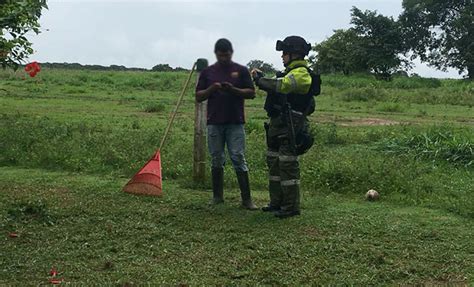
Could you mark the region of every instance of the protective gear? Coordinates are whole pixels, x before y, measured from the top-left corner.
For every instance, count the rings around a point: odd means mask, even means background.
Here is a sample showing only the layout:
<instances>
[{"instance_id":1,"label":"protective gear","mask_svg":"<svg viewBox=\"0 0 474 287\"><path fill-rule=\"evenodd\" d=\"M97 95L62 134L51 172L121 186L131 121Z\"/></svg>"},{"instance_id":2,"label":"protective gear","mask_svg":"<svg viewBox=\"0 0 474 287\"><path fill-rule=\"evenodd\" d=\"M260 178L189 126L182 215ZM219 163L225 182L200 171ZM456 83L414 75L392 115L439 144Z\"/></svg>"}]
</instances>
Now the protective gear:
<instances>
[{"instance_id":1,"label":"protective gear","mask_svg":"<svg viewBox=\"0 0 474 287\"><path fill-rule=\"evenodd\" d=\"M267 137L267 144L268 148L266 160L269 172L268 181L268 185L270 198L270 202L267 208L264 208L263 211L268 211L279 210L281 205L282 197L281 179L280 175L279 164L279 142L275 141L276 137ZM271 143L272 140L276 142Z\"/></svg>"},{"instance_id":2,"label":"protective gear","mask_svg":"<svg viewBox=\"0 0 474 287\"><path fill-rule=\"evenodd\" d=\"M275 206L267 205L269 206L262 207L262 211L265 212L274 212L282 210L279 208L281 207L273 207Z\"/></svg>"},{"instance_id":3,"label":"protective gear","mask_svg":"<svg viewBox=\"0 0 474 287\"><path fill-rule=\"evenodd\" d=\"M284 53L295 54L299 55L304 56L308 55L311 50L311 44L307 43L305 39L299 36L288 36L290 37L286 37L283 41L279 40L277 41L276 46L276 50L284 52Z\"/></svg>"},{"instance_id":4,"label":"protective gear","mask_svg":"<svg viewBox=\"0 0 474 287\"><path fill-rule=\"evenodd\" d=\"M269 189L270 199L269 208L276 210L279 208L284 211L299 211L299 194L300 174L298 158L290 144L286 132L286 124L283 125L280 117L270 119L269 138L269 145L272 145L272 141L276 141L276 147L268 148L267 155L267 164L269 171Z\"/></svg>"},{"instance_id":5,"label":"protective gear","mask_svg":"<svg viewBox=\"0 0 474 287\"><path fill-rule=\"evenodd\" d=\"M265 126L267 138L267 163L269 171L269 182L270 204L262 211L278 211L274 214L280 218L284 218L300 214L300 194L299 190L300 174L298 155L306 152L313 141L308 129L309 125L306 117L309 113L314 111L314 86L312 72L307 66L307 62L303 60L295 60L288 65L284 73L278 75L273 79L262 78L258 80L257 86L267 89L267 98L265 104L265 108L270 118L270 122ZM279 48L290 49L286 47L282 48L281 43Z\"/></svg>"},{"instance_id":6,"label":"protective gear","mask_svg":"<svg viewBox=\"0 0 474 287\"><path fill-rule=\"evenodd\" d=\"M224 169L222 168L212 168L211 172L212 174L212 182L213 198L210 203L211 205L220 204L224 202L223 195L224 173Z\"/></svg>"},{"instance_id":7,"label":"protective gear","mask_svg":"<svg viewBox=\"0 0 474 287\"><path fill-rule=\"evenodd\" d=\"M256 82L256 85L262 90L266 91L267 92L273 92L277 90L278 84L278 79L274 78L267 78L261 77L263 78L259 78Z\"/></svg>"},{"instance_id":8,"label":"protective gear","mask_svg":"<svg viewBox=\"0 0 474 287\"><path fill-rule=\"evenodd\" d=\"M265 74L261 71L255 69L254 72L254 74L252 76L254 83L257 84L259 80L265 76Z\"/></svg>"},{"instance_id":9,"label":"protective gear","mask_svg":"<svg viewBox=\"0 0 474 287\"><path fill-rule=\"evenodd\" d=\"M236 171L236 173L239 185L241 192L242 204L241 204L243 208L250 210L256 210L258 209L256 205L252 202L250 188L248 172L246 171Z\"/></svg>"},{"instance_id":10,"label":"protective gear","mask_svg":"<svg viewBox=\"0 0 474 287\"><path fill-rule=\"evenodd\" d=\"M296 155L300 155L304 154L311 148L314 143L314 139L313 135L309 132L309 124L305 114L293 110L287 111L292 108L289 104L282 114L285 117L287 125L287 131L290 144L294 151Z\"/></svg>"},{"instance_id":11,"label":"protective gear","mask_svg":"<svg viewBox=\"0 0 474 287\"><path fill-rule=\"evenodd\" d=\"M281 219L283 219L299 215L301 214L300 211L286 211L280 210L276 212L275 211L275 216Z\"/></svg>"},{"instance_id":12,"label":"protective gear","mask_svg":"<svg viewBox=\"0 0 474 287\"><path fill-rule=\"evenodd\" d=\"M298 128L299 128L301 124L299 124L295 128L296 122L293 117L293 113L299 113L294 111L293 112L291 105L285 100L286 103L282 112L282 115L285 119L286 124L287 128L287 135L289 142L290 146L293 150L293 151L296 155L296 132Z\"/></svg>"},{"instance_id":13,"label":"protective gear","mask_svg":"<svg viewBox=\"0 0 474 287\"><path fill-rule=\"evenodd\" d=\"M315 104L314 97L320 94L320 89L321 81L320 76L307 67L307 62L303 60L301 61L294 61L287 67L284 73L280 73L276 78L260 78L258 81L257 86L263 90L267 91L268 95L265 104L265 109L270 117L271 117L280 113L283 105L283 99L280 94L286 94L287 102L291 104L292 109L309 115L313 113L315 108Z\"/></svg>"},{"instance_id":14,"label":"protective gear","mask_svg":"<svg viewBox=\"0 0 474 287\"><path fill-rule=\"evenodd\" d=\"M298 155L302 155L306 153L313 145L314 143L314 139L313 135L309 132L309 125L307 119L306 121L305 119L303 128L299 132L296 136L295 143L296 141L296 154Z\"/></svg>"},{"instance_id":15,"label":"protective gear","mask_svg":"<svg viewBox=\"0 0 474 287\"><path fill-rule=\"evenodd\" d=\"M296 60L291 63L286 69L284 73L278 74L276 78L259 78L256 84L258 87L269 92L272 92L286 94L290 94L307 95L311 87L312 80L311 76L308 71L307 65L308 65L306 60Z\"/></svg>"}]
</instances>

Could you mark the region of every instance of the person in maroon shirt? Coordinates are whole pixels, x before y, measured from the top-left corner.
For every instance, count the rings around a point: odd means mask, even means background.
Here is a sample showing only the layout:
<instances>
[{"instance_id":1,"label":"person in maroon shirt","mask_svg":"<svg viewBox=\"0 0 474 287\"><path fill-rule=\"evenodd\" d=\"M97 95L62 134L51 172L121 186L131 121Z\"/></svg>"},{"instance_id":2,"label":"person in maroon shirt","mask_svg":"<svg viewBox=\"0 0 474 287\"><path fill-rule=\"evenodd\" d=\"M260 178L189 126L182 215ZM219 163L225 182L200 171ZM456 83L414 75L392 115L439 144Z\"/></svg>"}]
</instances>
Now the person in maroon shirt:
<instances>
[{"instance_id":1,"label":"person in maroon shirt","mask_svg":"<svg viewBox=\"0 0 474 287\"><path fill-rule=\"evenodd\" d=\"M258 210L251 198L247 163L245 159L245 133L244 126L245 122L244 109L245 99L255 99L255 90L251 76L247 68L232 61L233 50L231 42L226 39L219 39L215 45L215 53L217 62L201 72L196 89L196 100L200 102L208 100L207 106L208 110L207 118L208 146L211 157L213 198L210 204L219 204L224 202L223 195L223 188L225 157L225 146L226 146L236 173L241 192L242 206L247 209Z\"/></svg>"}]
</instances>

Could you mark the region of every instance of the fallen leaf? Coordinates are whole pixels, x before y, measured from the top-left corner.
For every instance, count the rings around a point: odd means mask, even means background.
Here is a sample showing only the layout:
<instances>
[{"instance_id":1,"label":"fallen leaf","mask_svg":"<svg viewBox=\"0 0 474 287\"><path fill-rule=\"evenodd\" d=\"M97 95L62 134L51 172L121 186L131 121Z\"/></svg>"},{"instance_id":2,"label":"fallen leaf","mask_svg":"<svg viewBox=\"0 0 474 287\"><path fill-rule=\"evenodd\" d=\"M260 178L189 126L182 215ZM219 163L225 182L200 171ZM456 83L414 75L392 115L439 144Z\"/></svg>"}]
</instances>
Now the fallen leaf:
<instances>
[{"instance_id":1,"label":"fallen leaf","mask_svg":"<svg viewBox=\"0 0 474 287\"><path fill-rule=\"evenodd\" d=\"M50 271L50 276L54 277L58 275L58 274L57 270L53 267Z\"/></svg>"},{"instance_id":2,"label":"fallen leaf","mask_svg":"<svg viewBox=\"0 0 474 287\"><path fill-rule=\"evenodd\" d=\"M50 283L55 285L60 284L62 283L63 279L59 279L51 278L53 279L49 279L49 281Z\"/></svg>"}]
</instances>

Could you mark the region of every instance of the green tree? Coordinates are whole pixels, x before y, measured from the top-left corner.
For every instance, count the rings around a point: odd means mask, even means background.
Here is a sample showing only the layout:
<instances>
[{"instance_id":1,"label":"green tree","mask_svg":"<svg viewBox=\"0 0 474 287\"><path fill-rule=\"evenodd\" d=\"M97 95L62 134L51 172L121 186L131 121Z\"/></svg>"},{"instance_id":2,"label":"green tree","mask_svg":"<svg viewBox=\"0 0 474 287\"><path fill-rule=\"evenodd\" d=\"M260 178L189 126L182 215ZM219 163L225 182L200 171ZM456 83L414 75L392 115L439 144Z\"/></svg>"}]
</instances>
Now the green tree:
<instances>
[{"instance_id":1,"label":"green tree","mask_svg":"<svg viewBox=\"0 0 474 287\"><path fill-rule=\"evenodd\" d=\"M367 60L361 49L360 39L353 29L345 30L335 30L333 35L321 43L315 45L313 49L316 53L315 55L310 57L310 61L314 69L322 73L339 73L348 74L356 72L368 72Z\"/></svg>"},{"instance_id":2,"label":"green tree","mask_svg":"<svg viewBox=\"0 0 474 287\"><path fill-rule=\"evenodd\" d=\"M362 11L354 6L352 9L352 17L351 22L353 26L352 30L356 33L359 38L358 45L358 52L366 59L369 70L374 73L378 78L385 79L390 79L392 73L405 66L410 67L409 62L402 56L408 51L403 40L400 24L391 17L387 17L379 14L375 11Z\"/></svg>"},{"instance_id":3,"label":"green tree","mask_svg":"<svg viewBox=\"0 0 474 287\"><path fill-rule=\"evenodd\" d=\"M276 72L276 70L273 65L260 60L251 60L247 65L247 66L250 70L254 69L258 69L267 74L275 74Z\"/></svg>"},{"instance_id":4,"label":"green tree","mask_svg":"<svg viewBox=\"0 0 474 287\"><path fill-rule=\"evenodd\" d=\"M458 69L460 74L467 71L469 79L474 79L474 1L470 0L404 0L402 5L404 10L400 17L400 21L403 25L406 42L412 49L414 53L413 58L420 56L422 61L428 62L429 64L442 70L452 67Z\"/></svg>"},{"instance_id":5,"label":"green tree","mask_svg":"<svg viewBox=\"0 0 474 287\"><path fill-rule=\"evenodd\" d=\"M39 19L41 15L43 8L47 8L46 0L0 0L0 65L4 68L8 67L17 68L27 57L33 53L32 44L26 37L27 33L32 32L39 34L40 30Z\"/></svg>"},{"instance_id":6,"label":"green tree","mask_svg":"<svg viewBox=\"0 0 474 287\"><path fill-rule=\"evenodd\" d=\"M405 67L410 67L410 64L403 56L407 51L403 38L399 23L392 18L381 15L374 11L362 11L354 6L351 11L352 18L351 21L352 27L347 30L336 30L334 34L326 40L320 43L315 45L314 50L317 54L311 58L314 68L319 70L323 73L336 73L340 72L347 74L358 72L367 72L374 73L378 79L390 80L392 74Z\"/></svg>"},{"instance_id":7,"label":"green tree","mask_svg":"<svg viewBox=\"0 0 474 287\"><path fill-rule=\"evenodd\" d=\"M152 71L156 71L160 72L165 71L173 71L173 68L167 64L159 64L155 65L152 69Z\"/></svg>"}]
</instances>

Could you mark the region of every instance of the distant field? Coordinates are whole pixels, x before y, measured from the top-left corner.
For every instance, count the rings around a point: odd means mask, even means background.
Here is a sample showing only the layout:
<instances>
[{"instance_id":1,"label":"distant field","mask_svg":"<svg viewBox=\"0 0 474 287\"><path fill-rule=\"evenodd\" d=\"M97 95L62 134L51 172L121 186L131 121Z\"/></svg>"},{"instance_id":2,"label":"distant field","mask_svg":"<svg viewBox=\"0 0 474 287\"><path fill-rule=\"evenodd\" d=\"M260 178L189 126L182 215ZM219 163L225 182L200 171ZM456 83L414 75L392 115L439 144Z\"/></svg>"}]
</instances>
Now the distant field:
<instances>
[{"instance_id":1,"label":"distant field","mask_svg":"<svg viewBox=\"0 0 474 287\"><path fill-rule=\"evenodd\" d=\"M391 82L381 82L363 74L347 77L332 75L323 77L323 94L317 98L317 112L310 117L317 144L301 159L303 216L282 221L260 212L248 212L237 208L239 197L236 180L230 165L226 169L226 204L217 208L208 206L210 182L203 186L192 184L193 89L189 90L173 129L172 135L163 152L164 198L137 197L122 193L120 189L155 151L186 76L186 72L101 72L44 69L35 79L22 79L22 72L0 71L0 284L34 285L47 283L49 270L56 265L64 282L90 284L130 284L250 285L355 284L360 285L474 283L474 82L417 78L396 78ZM251 171L251 183L258 205L267 203L265 157L263 96L260 92L255 100L247 101L247 158ZM374 188L382 194L381 201L373 203L364 202L365 191ZM18 234L17 238L8 237L13 232Z\"/></svg>"}]
</instances>

